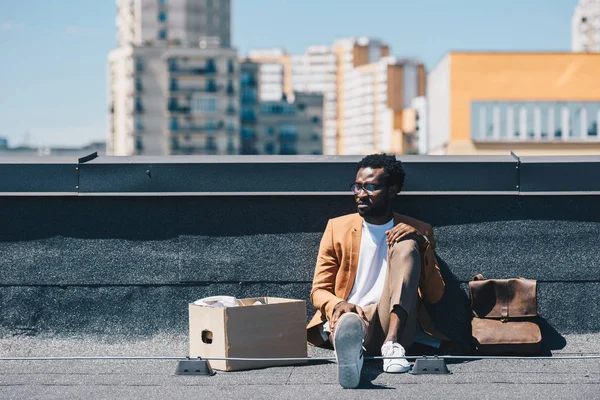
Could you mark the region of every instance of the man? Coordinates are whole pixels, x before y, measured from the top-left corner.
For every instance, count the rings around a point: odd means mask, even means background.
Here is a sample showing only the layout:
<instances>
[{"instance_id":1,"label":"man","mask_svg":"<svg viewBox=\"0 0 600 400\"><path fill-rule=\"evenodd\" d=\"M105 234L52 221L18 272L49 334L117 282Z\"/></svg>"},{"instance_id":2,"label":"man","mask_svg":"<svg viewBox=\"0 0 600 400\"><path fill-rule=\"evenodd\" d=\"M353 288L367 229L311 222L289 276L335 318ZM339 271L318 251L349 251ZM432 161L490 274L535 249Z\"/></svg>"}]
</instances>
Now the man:
<instances>
[{"instance_id":1,"label":"man","mask_svg":"<svg viewBox=\"0 0 600 400\"><path fill-rule=\"evenodd\" d=\"M433 231L430 225L410 217L394 213L392 209L393 200L403 187L405 175L400 162L393 155L375 154L364 157L357 166L355 182L351 186L359 214L351 214L329 220L320 244L311 293L311 301L318 311L307 327L307 335L310 343L317 346L330 342L334 347L338 364L339 383L346 388L358 387L362 366L363 345L368 354L379 354L390 357L405 357L405 351L414 341L420 327L424 332L441 340L448 340L433 326L421 302L435 303L441 299L445 285L435 260ZM383 370L389 373L407 372L411 366L404 358L384 359Z\"/></svg>"}]
</instances>

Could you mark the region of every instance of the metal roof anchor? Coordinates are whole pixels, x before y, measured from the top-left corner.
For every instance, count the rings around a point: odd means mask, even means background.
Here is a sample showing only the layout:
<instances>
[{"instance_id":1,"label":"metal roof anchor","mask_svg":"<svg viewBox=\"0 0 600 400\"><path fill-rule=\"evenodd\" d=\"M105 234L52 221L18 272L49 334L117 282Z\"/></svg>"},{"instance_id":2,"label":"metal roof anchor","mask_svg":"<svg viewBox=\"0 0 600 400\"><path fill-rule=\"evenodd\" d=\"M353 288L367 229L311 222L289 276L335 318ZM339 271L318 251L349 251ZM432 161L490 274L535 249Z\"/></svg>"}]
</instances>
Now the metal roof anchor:
<instances>
[{"instance_id":1,"label":"metal roof anchor","mask_svg":"<svg viewBox=\"0 0 600 400\"><path fill-rule=\"evenodd\" d=\"M416 359L413 367L410 373L415 375L422 374L451 374L446 365L445 360L436 356L432 358L424 355L420 358Z\"/></svg>"},{"instance_id":2,"label":"metal roof anchor","mask_svg":"<svg viewBox=\"0 0 600 400\"><path fill-rule=\"evenodd\" d=\"M187 359L179 361L177 367L175 371L175 375L179 375L210 376L215 375L216 372L213 370L208 360L205 360L200 357L196 359L190 359L188 356Z\"/></svg>"}]
</instances>

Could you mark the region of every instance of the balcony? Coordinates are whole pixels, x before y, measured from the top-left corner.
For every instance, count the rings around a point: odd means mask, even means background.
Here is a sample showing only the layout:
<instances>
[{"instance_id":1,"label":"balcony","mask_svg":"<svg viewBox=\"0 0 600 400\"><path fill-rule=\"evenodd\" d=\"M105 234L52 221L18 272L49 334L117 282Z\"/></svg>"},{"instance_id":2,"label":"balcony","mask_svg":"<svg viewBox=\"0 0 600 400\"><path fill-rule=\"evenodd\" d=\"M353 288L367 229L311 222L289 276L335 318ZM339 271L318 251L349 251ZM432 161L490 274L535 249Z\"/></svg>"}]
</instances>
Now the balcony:
<instances>
[{"instance_id":1,"label":"balcony","mask_svg":"<svg viewBox=\"0 0 600 400\"><path fill-rule=\"evenodd\" d=\"M184 87L178 86L170 86L169 89L171 94L190 94L195 92L212 93L217 93L220 89L219 85L213 84L209 84L202 86L188 86Z\"/></svg>"},{"instance_id":2,"label":"balcony","mask_svg":"<svg viewBox=\"0 0 600 400\"><path fill-rule=\"evenodd\" d=\"M190 106L170 105L169 105L168 109L169 113L174 114L186 114L190 113L191 109Z\"/></svg>"},{"instance_id":3,"label":"balcony","mask_svg":"<svg viewBox=\"0 0 600 400\"><path fill-rule=\"evenodd\" d=\"M174 76L187 76L191 75L196 76L201 75L213 75L217 73L216 67L213 65L208 65L204 67L180 67L176 65L170 65L169 70L170 74Z\"/></svg>"}]
</instances>

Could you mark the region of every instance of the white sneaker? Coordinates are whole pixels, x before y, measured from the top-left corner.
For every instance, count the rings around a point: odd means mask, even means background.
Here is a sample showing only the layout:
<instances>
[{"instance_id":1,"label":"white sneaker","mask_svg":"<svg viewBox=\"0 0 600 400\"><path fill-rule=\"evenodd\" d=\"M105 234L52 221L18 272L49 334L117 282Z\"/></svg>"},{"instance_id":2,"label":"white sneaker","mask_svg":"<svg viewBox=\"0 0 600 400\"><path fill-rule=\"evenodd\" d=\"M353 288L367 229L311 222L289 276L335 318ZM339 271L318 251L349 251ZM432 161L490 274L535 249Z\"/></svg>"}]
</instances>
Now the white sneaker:
<instances>
[{"instance_id":1,"label":"white sneaker","mask_svg":"<svg viewBox=\"0 0 600 400\"><path fill-rule=\"evenodd\" d=\"M362 345L364 337L365 328L362 319L355 313L348 313L342 315L335 326L334 333L334 345L338 369L338 379L341 386L345 388L355 388L359 386L363 360Z\"/></svg>"},{"instance_id":2,"label":"white sneaker","mask_svg":"<svg viewBox=\"0 0 600 400\"><path fill-rule=\"evenodd\" d=\"M383 371L389 373L404 373L410 371L410 364L407 360L402 358L396 359L384 359L383 366ZM388 341L382 346L381 351L382 356L387 357L405 357L405 350L402 345L396 342Z\"/></svg>"}]
</instances>

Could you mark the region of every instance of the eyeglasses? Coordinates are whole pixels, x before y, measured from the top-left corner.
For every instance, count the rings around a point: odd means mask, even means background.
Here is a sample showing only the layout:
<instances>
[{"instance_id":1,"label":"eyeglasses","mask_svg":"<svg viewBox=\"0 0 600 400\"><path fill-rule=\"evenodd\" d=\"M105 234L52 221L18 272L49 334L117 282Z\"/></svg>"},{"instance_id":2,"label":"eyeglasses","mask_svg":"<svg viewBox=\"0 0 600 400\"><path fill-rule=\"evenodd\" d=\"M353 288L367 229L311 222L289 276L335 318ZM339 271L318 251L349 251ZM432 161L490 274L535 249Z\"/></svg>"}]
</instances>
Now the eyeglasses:
<instances>
[{"instance_id":1,"label":"eyeglasses","mask_svg":"<svg viewBox=\"0 0 600 400\"><path fill-rule=\"evenodd\" d=\"M350 188L355 195L359 194L361 190L365 190L367 194L372 195L374 191L375 191L382 188L387 186L388 185L364 184L353 183Z\"/></svg>"}]
</instances>

